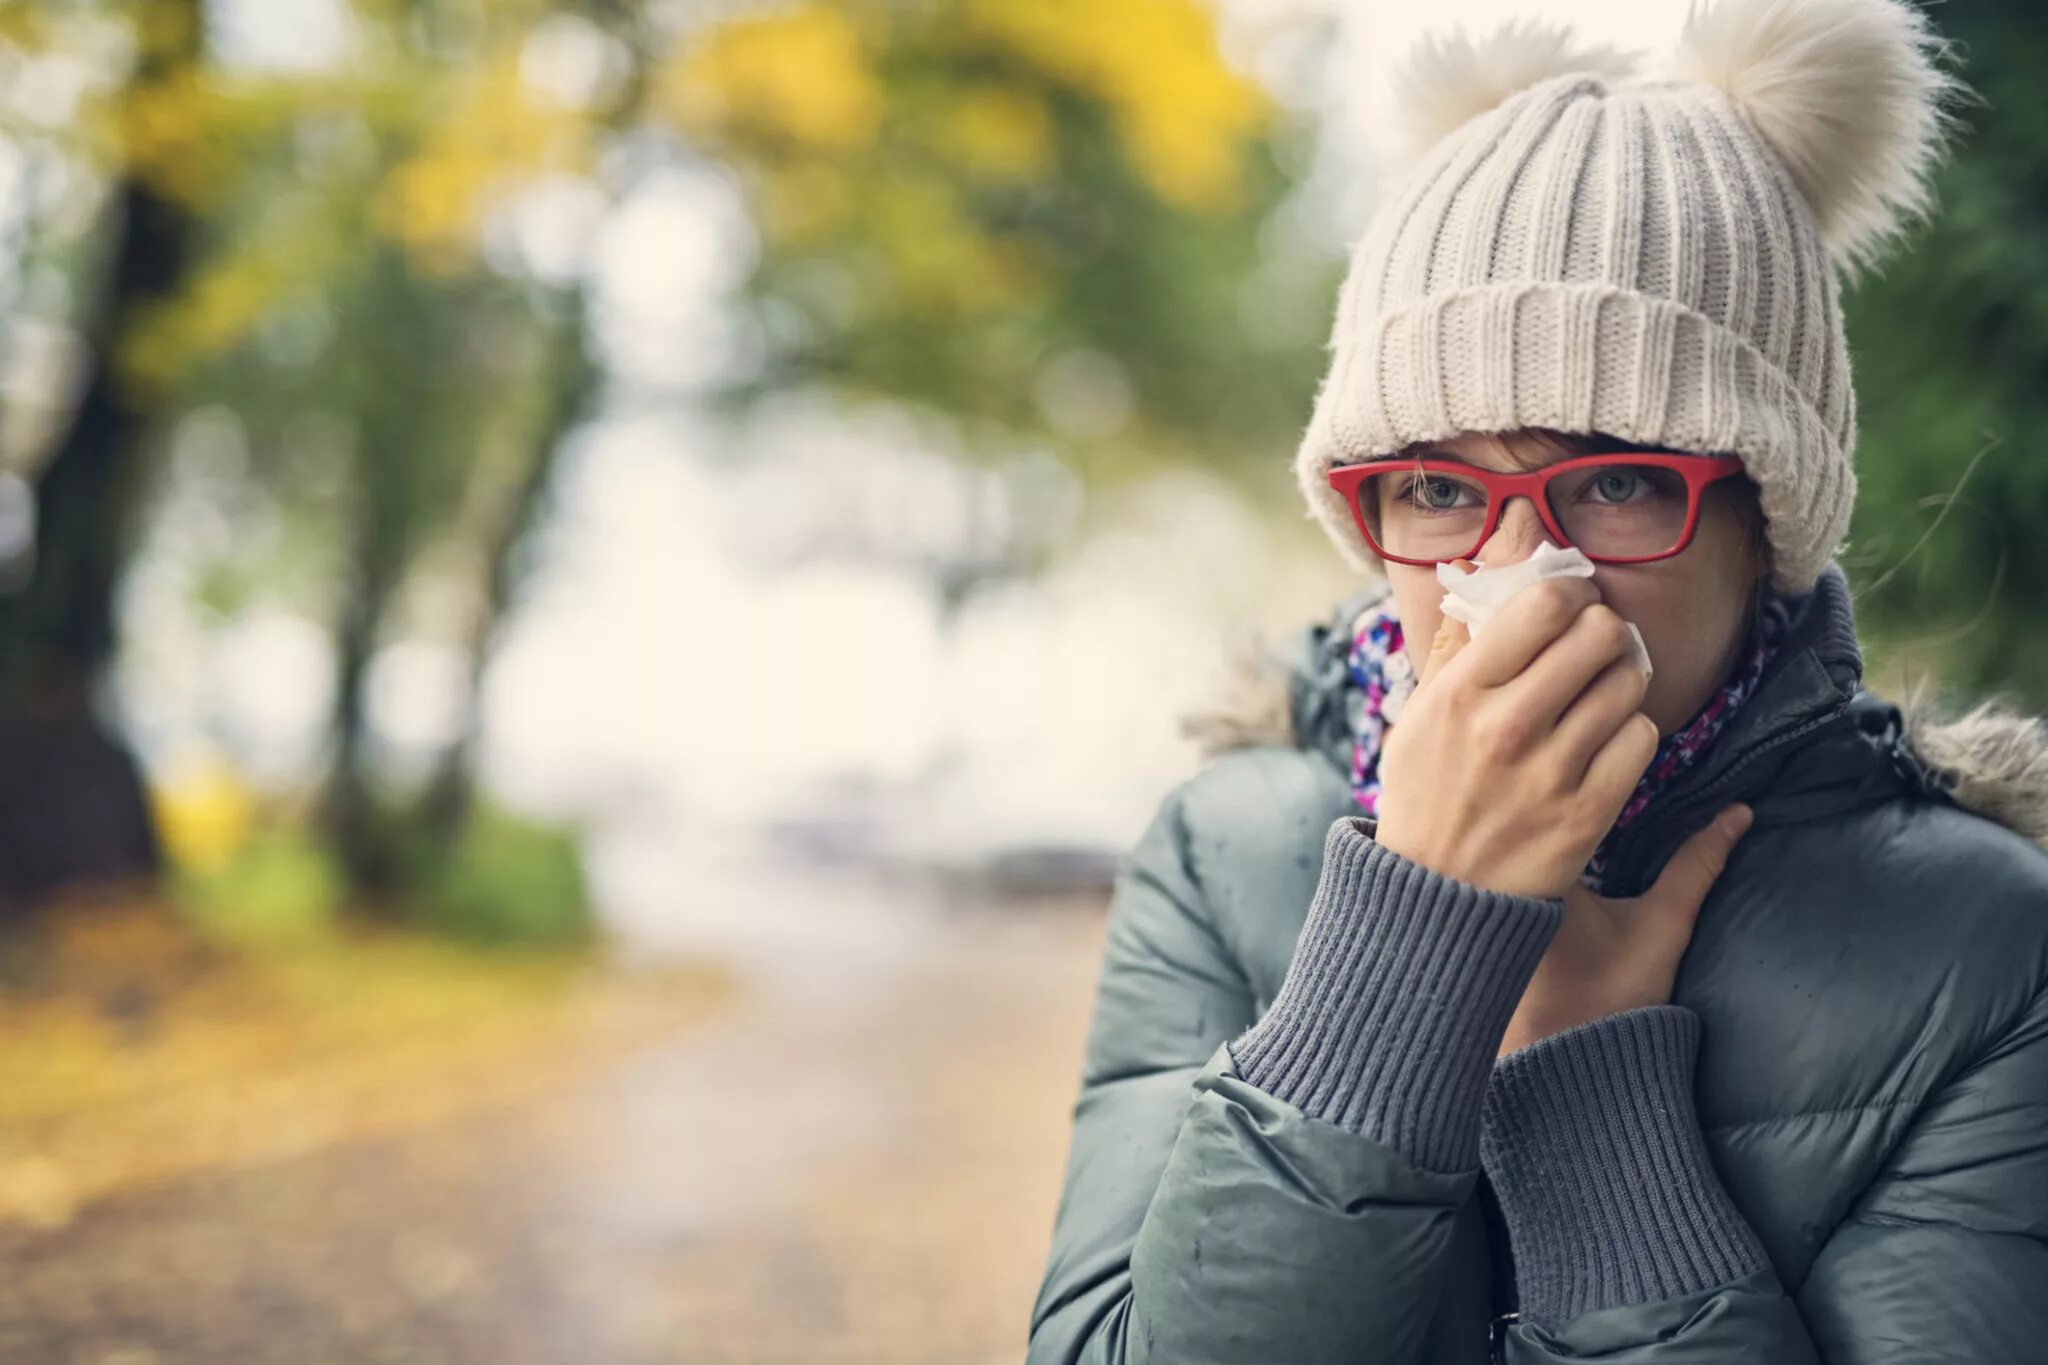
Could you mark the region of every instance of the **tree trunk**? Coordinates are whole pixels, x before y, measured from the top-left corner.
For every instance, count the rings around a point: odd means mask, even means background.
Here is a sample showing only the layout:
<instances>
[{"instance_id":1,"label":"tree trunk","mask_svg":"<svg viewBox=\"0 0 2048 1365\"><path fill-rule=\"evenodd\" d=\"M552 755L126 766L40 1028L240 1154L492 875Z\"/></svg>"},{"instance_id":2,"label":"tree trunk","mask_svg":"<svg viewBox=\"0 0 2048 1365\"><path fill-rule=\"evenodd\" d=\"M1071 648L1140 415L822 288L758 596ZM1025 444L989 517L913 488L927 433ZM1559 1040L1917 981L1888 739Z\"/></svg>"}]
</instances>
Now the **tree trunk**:
<instances>
[{"instance_id":1,"label":"tree trunk","mask_svg":"<svg viewBox=\"0 0 2048 1365\"><path fill-rule=\"evenodd\" d=\"M468 648L467 702L459 735L443 755L423 802L422 823L438 846L445 847L457 837L468 818L474 793L474 768L481 721L481 689L523 577L523 552L544 508L565 439L584 414L597 377L584 334L584 311L579 293L554 324L549 359L547 402L536 420L529 464L488 547L484 606Z\"/></svg>"},{"instance_id":2,"label":"tree trunk","mask_svg":"<svg viewBox=\"0 0 2048 1365\"><path fill-rule=\"evenodd\" d=\"M403 517L381 493L379 481L371 477L358 489L350 559L353 578L345 598L336 634L335 745L325 800L324 821L333 849L352 888L373 899L391 891L401 877L395 858L377 818L366 751L370 723L365 709L367 673L379 641L386 612L403 578L410 546ZM382 432L359 433L358 439L377 442Z\"/></svg>"},{"instance_id":3,"label":"tree trunk","mask_svg":"<svg viewBox=\"0 0 2048 1365\"><path fill-rule=\"evenodd\" d=\"M138 180L130 179L114 195L120 217L109 282L87 332L92 368L73 419L36 485L37 531L33 575L18 594L0 598L0 769L9 775L0 804L0 909L33 901L71 881L156 873L161 858L136 763L93 703L115 648L115 592L130 554L154 415L118 375L115 352L137 313L173 295L189 263L189 221L178 207ZM185 20L178 45L152 48L133 77L137 86L154 83L199 59L199 0L168 0Z\"/></svg>"}]
</instances>

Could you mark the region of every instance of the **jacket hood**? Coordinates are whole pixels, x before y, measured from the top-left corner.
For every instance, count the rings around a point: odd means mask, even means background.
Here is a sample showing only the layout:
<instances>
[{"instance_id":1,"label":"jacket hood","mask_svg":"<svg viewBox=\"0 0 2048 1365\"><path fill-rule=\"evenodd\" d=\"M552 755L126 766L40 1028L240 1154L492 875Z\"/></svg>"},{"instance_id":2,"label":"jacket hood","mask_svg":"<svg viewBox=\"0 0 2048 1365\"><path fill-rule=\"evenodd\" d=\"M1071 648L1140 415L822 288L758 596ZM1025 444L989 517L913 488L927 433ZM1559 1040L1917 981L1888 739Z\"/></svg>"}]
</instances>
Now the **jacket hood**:
<instances>
[{"instance_id":1,"label":"jacket hood","mask_svg":"<svg viewBox=\"0 0 2048 1365\"><path fill-rule=\"evenodd\" d=\"M1812 813L1831 802L1858 804L1909 789L1970 809L2048 849L2048 726L1999 697L1986 700L1959 717L1944 717L1924 682L1891 701L1866 688L1849 587L1839 564L1831 561L1813 589L1795 599L1792 629L1757 690L1710 751L1705 763L1674 782L1671 797L1712 789L1725 801L1762 797ZM1182 733L1198 741L1204 762L1232 750L1262 745L1297 746L1323 754L1348 779L1359 695L1346 678L1352 621L1391 590L1385 582L1375 582L1341 599L1323 619L1291 632L1274 647L1255 637L1235 651L1224 688L1211 702L1181 717ZM1879 762L1894 780L1877 780ZM1788 773L1786 760L1796 755L1802 761ZM1769 749L1775 761L1753 761Z\"/></svg>"}]
</instances>

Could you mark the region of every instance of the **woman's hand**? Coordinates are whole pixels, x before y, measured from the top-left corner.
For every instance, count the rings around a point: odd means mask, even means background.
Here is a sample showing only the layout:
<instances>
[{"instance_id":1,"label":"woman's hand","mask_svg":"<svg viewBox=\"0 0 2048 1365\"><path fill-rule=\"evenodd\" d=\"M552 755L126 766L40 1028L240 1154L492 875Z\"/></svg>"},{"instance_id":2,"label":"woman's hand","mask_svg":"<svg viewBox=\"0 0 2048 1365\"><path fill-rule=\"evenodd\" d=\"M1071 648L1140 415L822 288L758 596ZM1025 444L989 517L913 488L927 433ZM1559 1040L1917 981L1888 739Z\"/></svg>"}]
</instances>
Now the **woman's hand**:
<instances>
[{"instance_id":1,"label":"woman's hand","mask_svg":"<svg viewBox=\"0 0 2048 1365\"><path fill-rule=\"evenodd\" d=\"M1621 617L1602 602L1590 578L1567 577L1537 581L1513 596L1513 608L1494 616L1482 640L1473 640L1464 624L1445 616L1419 683L1383 742L1378 843L1424 866L1479 887L1526 896L1561 898L1581 873L1654 755L1660 738L1656 723L1639 710L1648 681L1633 659L1631 637Z\"/></svg>"},{"instance_id":2,"label":"woman's hand","mask_svg":"<svg viewBox=\"0 0 2048 1365\"><path fill-rule=\"evenodd\" d=\"M1679 961L1691 939L1700 906L1725 867L1728 856L1753 819L1749 806L1732 804L1680 846L1653 885L1639 898L1609 900L1575 883L1566 890L1564 919L1518 1003L1498 1050L1500 1056L1576 1025L1634 1008L1669 1003Z\"/></svg>"}]
</instances>

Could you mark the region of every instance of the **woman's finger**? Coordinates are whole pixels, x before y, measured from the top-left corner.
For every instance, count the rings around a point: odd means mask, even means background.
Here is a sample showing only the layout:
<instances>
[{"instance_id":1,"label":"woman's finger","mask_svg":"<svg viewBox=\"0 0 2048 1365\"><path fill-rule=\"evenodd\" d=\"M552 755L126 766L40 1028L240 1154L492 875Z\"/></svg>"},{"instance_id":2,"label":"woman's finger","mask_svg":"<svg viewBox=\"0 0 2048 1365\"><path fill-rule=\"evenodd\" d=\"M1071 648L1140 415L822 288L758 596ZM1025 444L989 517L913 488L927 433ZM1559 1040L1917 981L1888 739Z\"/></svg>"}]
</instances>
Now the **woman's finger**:
<instances>
[{"instance_id":1,"label":"woman's finger","mask_svg":"<svg viewBox=\"0 0 2048 1365\"><path fill-rule=\"evenodd\" d=\"M1559 753L1567 755L1566 766L1573 775L1583 780L1594 756L1640 706L1647 692L1647 681L1631 655L1611 660L1557 718L1548 742L1556 746Z\"/></svg>"},{"instance_id":2,"label":"woman's finger","mask_svg":"<svg viewBox=\"0 0 2048 1365\"><path fill-rule=\"evenodd\" d=\"M1551 730L1561 725L1562 718L1617 659L1626 660L1640 679L1643 675L1633 662L1633 641L1625 622L1609 608L1596 602L1581 610L1569 627L1534 659L1521 677L1506 684L1503 690L1515 695L1516 703L1540 729ZM1615 728L1611 724L1600 740Z\"/></svg>"},{"instance_id":3,"label":"woman's finger","mask_svg":"<svg viewBox=\"0 0 2048 1365\"><path fill-rule=\"evenodd\" d=\"M1600 600L1599 590L1590 578L1564 577L1539 580L1520 588L1489 619L1484 640L1475 643L1474 656L1467 667L1483 686L1502 686L1521 676L1534 660L1571 627L1586 607Z\"/></svg>"},{"instance_id":4,"label":"woman's finger","mask_svg":"<svg viewBox=\"0 0 2048 1365\"><path fill-rule=\"evenodd\" d=\"M1608 794L1616 816L1654 756L1660 739L1659 726L1641 710L1629 716L1594 756L1581 783L1581 789Z\"/></svg>"}]
</instances>

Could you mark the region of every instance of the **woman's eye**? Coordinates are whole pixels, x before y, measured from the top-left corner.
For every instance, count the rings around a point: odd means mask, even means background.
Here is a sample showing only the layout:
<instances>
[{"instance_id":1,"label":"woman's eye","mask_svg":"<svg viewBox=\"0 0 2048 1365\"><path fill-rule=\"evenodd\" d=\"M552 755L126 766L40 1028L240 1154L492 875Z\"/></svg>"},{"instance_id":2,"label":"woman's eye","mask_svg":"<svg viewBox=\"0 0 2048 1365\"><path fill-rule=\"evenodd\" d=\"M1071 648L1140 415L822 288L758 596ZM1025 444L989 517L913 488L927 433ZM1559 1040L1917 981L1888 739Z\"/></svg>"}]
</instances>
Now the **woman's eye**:
<instances>
[{"instance_id":1,"label":"woman's eye","mask_svg":"<svg viewBox=\"0 0 2048 1365\"><path fill-rule=\"evenodd\" d=\"M1638 476L1628 471L1608 471L1601 474L1595 481L1594 487L1597 494L1608 501L1624 501L1636 490Z\"/></svg>"},{"instance_id":2,"label":"woman's eye","mask_svg":"<svg viewBox=\"0 0 2048 1365\"><path fill-rule=\"evenodd\" d=\"M1464 490L1457 481L1445 478L1427 476L1412 481L1404 493L1403 499L1425 510L1448 510L1457 506L1458 497Z\"/></svg>"},{"instance_id":3,"label":"woman's eye","mask_svg":"<svg viewBox=\"0 0 2048 1365\"><path fill-rule=\"evenodd\" d=\"M1597 470L1580 487L1579 497L1597 504L1610 506L1649 502L1665 498L1684 498L1683 480L1661 469L1632 469L1624 467L1611 467Z\"/></svg>"}]
</instances>

